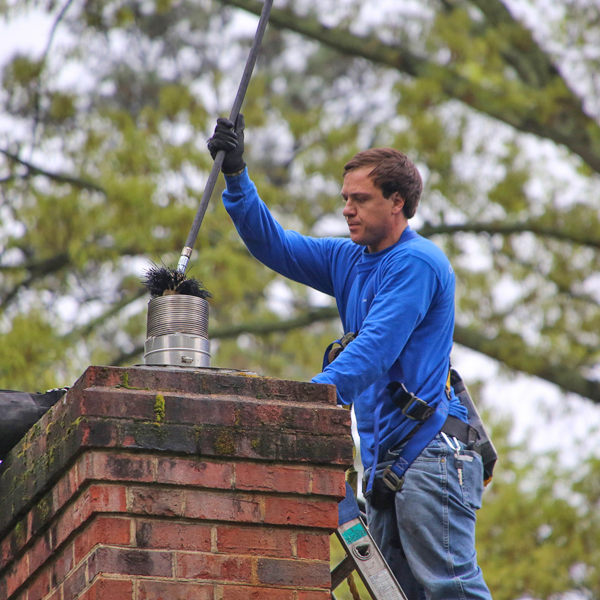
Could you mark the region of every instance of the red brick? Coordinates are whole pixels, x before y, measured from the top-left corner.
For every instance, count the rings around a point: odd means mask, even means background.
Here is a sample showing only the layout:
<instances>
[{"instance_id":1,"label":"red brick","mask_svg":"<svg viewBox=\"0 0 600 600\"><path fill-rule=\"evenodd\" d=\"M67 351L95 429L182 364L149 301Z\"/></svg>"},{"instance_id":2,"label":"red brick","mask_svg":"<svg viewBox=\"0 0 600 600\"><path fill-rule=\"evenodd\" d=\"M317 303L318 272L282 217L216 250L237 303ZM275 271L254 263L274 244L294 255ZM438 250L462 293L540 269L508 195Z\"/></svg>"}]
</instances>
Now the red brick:
<instances>
[{"instance_id":1,"label":"red brick","mask_svg":"<svg viewBox=\"0 0 600 600\"><path fill-rule=\"evenodd\" d=\"M268 587L255 587L231 585L224 585L222 588L222 595L219 596L220 600L295 600L294 590L289 589L280 589Z\"/></svg>"},{"instance_id":2,"label":"red brick","mask_svg":"<svg viewBox=\"0 0 600 600\"><path fill-rule=\"evenodd\" d=\"M28 600L40 600L46 597L50 592L50 569L47 568L37 574L33 581L30 585L28 591Z\"/></svg>"},{"instance_id":3,"label":"red brick","mask_svg":"<svg viewBox=\"0 0 600 600\"><path fill-rule=\"evenodd\" d=\"M74 543L75 549L75 563L77 564L97 545L101 544L105 545L109 544L115 546L126 546L130 545L131 539L131 519L128 518L99 515L79 534Z\"/></svg>"},{"instance_id":4,"label":"red brick","mask_svg":"<svg viewBox=\"0 0 600 600\"><path fill-rule=\"evenodd\" d=\"M133 585L132 580L110 579L99 577L92 584L78 600L132 600L134 596Z\"/></svg>"},{"instance_id":5,"label":"red brick","mask_svg":"<svg viewBox=\"0 0 600 600\"><path fill-rule=\"evenodd\" d=\"M214 596L214 586L211 584L203 584L192 582L170 582L142 579L138 582L138 591L137 600L213 600ZM121 600L121 597L113 597L113 600Z\"/></svg>"},{"instance_id":6,"label":"red brick","mask_svg":"<svg viewBox=\"0 0 600 600\"><path fill-rule=\"evenodd\" d=\"M252 556L261 556L287 558L292 558L292 532L287 530L259 527L234 527L218 526L217 531L217 551L226 554L246 554Z\"/></svg>"},{"instance_id":7,"label":"red brick","mask_svg":"<svg viewBox=\"0 0 600 600\"><path fill-rule=\"evenodd\" d=\"M311 493L319 495L334 496L337 501L341 501L345 496L345 472L339 469L335 470L331 469L321 469L315 468L312 473L312 484Z\"/></svg>"},{"instance_id":8,"label":"red brick","mask_svg":"<svg viewBox=\"0 0 600 600\"><path fill-rule=\"evenodd\" d=\"M60 510L72 497L77 491L79 487L76 468L71 468L58 482L52 491L53 502L56 510Z\"/></svg>"},{"instance_id":9,"label":"red brick","mask_svg":"<svg viewBox=\"0 0 600 600\"><path fill-rule=\"evenodd\" d=\"M298 558L305 559L310 559L326 561L330 560L330 534L308 533L298 533L297 538L297 548Z\"/></svg>"},{"instance_id":10,"label":"red brick","mask_svg":"<svg viewBox=\"0 0 600 600\"><path fill-rule=\"evenodd\" d=\"M88 560L90 581L99 573L107 573L163 577L172 577L173 571L173 555L169 552L162 552L147 550L121 548L105 546L101 546L95 550Z\"/></svg>"},{"instance_id":11,"label":"red brick","mask_svg":"<svg viewBox=\"0 0 600 600\"><path fill-rule=\"evenodd\" d=\"M172 396L165 395L165 417L169 422L184 423L201 423L205 425L221 425L229 428L235 426L239 421L238 417L240 400L237 396L221 395L216 400L213 396L204 397L196 395L191 397L187 394Z\"/></svg>"},{"instance_id":12,"label":"red brick","mask_svg":"<svg viewBox=\"0 0 600 600\"><path fill-rule=\"evenodd\" d=\"M189 518L208 520L219 520L241 522L262 522L262 514L259 500L251 496L243 496L239 494L214 493L196 490L190 490L186 492L186 499L185 516Z\"/></svg>"},{"instance_id":13,"label":"red brick","mask_svg":"<svg viewBox=\"0 0 600 600\"><path fill-rule=\"evenodd\" d=\"M85 563L76 569L73 573L68 576L63 585L63 600L77 600L82 591L84 590L87 585L86 572L86 567Z\"/></svg>"},{"instance_id":14,"label":"red brick","mask_svg":"<svg viewBox=\"0 0 600 600\"><path fill-rule=\"evenodd\" d=\"M11 566L3 575L4 582L6 587L7 599L20 587L24 584L29 575L29 555L25 553L25 555L12 564Z\"/></svg>"},{"instance_id":15,"label":"red brick","mask_svg":"<svg viewBox=\"0 0 600 600\"><path fill-rule=\"evenodd\" d=\"M235 485L237 489L266 491L282 493L289 493L308 494L310 489L310 473L307 467L298 468L260 463L246 462L236 464L236 478Z\"/></svg>"},{"instance_id":16,"label":"red brick","mask_svg":"<svg viewBox=\"0 0 600 600\"><path fill-rule=\"evenodd\" d=\"M14 525L13 529L10 532L0 543L0 570L4 568L19 552L27 542L29 538L28 529L28 519L25 518Z\"/></svg>"},{"instance_id":17,"label":"red brick","mask_svg":"<svg viewBox=\"0 0 600 600\"><path fill-rule=\"evenodd\" d=\"M158 459L158 468L157 481L160 483L194 486L222 489L231 489L232 485L234 468L231 463L206 462L198 459L168 458Z\"/></svg>"},{"instance_id":18,"label":"red brick","mask_svg":"<svg viewBox=\"0 0 600 600\"><path fill-rule=\"evenodd\" d=\"M17 594L17 595L12 597L11 600L27 600L27 594L28 594L27 590L25 590L18 593Z\"/></svg>"},{"instance_id":19,"label":"red brick","mask_svg":"<svg viewBox=\"0 0 600 600\"><path fill-rule=\"evenodd\" d=\"M88 417L80 422L78 429L78 442L81 447L100 447L111 448L118 445L119 433L118 427L116 422L105 418Z\"/></svg>"},{"instance_id":20,"label":"red brick","mask_svg":"<svg viewBox=\"0 0 600 600\"><path fill-rule=\"evenodd\" d=\"M265 497L265 522L272 524L280 524L302 526L318 528L327 528L334 532L338 525L337 503L331 502L311 500L300 500L278 497Z\"/></svg>"},{"instance_id":21,"label":"red brick","mask_svg":"<svg viewBox=\"0 0 600 600\"><path fill-rule=\"evenodd\" d=\"M260 558L258 561L258 568L257 572L259 582L263 584L283 586L299 588L312 588L317 587L329 589L331 585L330 567L328 562L318 561L294 560L286 560L267 558Z\"/></svg>"},{"instance_id":22,"label":"red brick","mask_svg":"<svg viewBox=\"0 0 600 600\"><path fill-rule=\"evenodd\" d=\"M181 553L177 555L177 571L176 575L178 578L208 580L213 581L227 581L250 582L252 574L251 564L251 560L247 558L232 556L226 556L203 553Z\"/></svg>"},{"instance_id":23,"label":"red brick","mask_svg":"<svg viewBox=\"0 0 600 600\"><path fill-rule=\"evenodd\" d=\"M180 490L170 488L148 487L142 488L132 488L129 509L131 513L171 517L183 515L184 499L184 492Z\"/></svg>"},{"instance_id":24,"label":"red brick","mask_svg":"<svg viewBox=\"0 0 600 600\"><path fill-rule=\"evenodd\" d=\"M307 591L299 590L297 600L331 600L331 591Z\"/></svg>"},{"instance_id":25,"label":"red brick","mask_svg":"<svg viewBox=\"0 0 600 600\"><path fill-rule=\"evenodd\" d=\"M156 392L141 390L129 390L125 388L120 388L117 393L114 389L99 387L93 387L85 390L85 399L82 405L82 414L104 417L117 418L140 419L155 421L154 407L156 399Z\"/></svg>"},{"instance_id":26,"label":"red brick","mask_svg":"<svg viewBox=\"0 0 600 600\"><path fill-rule=\"evenodd\" d=\"M47 493L41 500L31 508L28 520L29 529L28 534L31 536L36 535L53 517L57 511L53 504L52 495Z\"/></svg>"},{"instance_id":27,"label":"red brick","mask_svg":"<svg viewBox=\"0 0 600 600\"><path fill-rule=\"evenodd\" d=\"M54 588L58 587L65 579L69 573L75 566L73 552L73 546L72 544L62 551L56 559L51 568L51 587Z\"/></svg>"},{"instance_id":28,"label":"red brick","mask_svg":"<svg viewBox=\"0 0 600 600\"><path fill-rule=\"evenodd\" d=\"M44 534L35 541L29 553L29 567L30 573L34 573L39 568L49 559L53 551L50 532L48 529Z\"/></svg>"},{"instance_id":29,"label":"red brick","mask_svg":"<svg viewBox=\"0 0 600 600\"><path fill-rule=\"evenodd\" d=\"M62 591L61 589L57 589L47 598L43 599L46 600L62 600Z\"/></svg>"},{"instance_id":30,"label":"red brick","mask_svg":"<svg viewBox=\"0 0 600 600\"><path fill-rule=\"evenodd\" d=\"M211 525L189 522L185 522L150 520L138 520L135 525L135 535L136 545L141 548L198 551L211 552Z\"/></svg>"},{"instance_id":31,"label":"red brick","mask_svg":"<svg viewBox=\"0 0 600 600\"><path fill-rule=\"evenodd\" d=\"M69 506L52 527L54 536L53 542L57 547L64 542L71 534L77 528L87 521L96 512L126 512L126 487L119 485L112 484L100 485L92 485L83 492L81 496L76 499L75 503Z\"/></svg>"},{"instance_id":32,"label":"red brick","mask_svg":"<svg viewBox=\"0 0 600 600\"><path fill-rule=\"evenodd\" d=\"M155 458L133 454L94 452L86 465L87 469L86 475L88 478L105 481L120 481L143 482L149 483L155 481Z\"/></svg>"}]
</instances>

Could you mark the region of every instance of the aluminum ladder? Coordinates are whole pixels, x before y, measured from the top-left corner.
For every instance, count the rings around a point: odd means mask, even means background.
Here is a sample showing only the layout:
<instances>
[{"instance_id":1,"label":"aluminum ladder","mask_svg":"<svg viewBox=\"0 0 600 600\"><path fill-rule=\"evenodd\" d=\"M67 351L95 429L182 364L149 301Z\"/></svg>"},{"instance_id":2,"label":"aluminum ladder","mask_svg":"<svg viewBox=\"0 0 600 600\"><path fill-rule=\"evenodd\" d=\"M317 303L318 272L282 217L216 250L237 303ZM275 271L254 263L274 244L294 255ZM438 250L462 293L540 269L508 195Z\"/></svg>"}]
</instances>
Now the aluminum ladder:
<instances>
[{"instance_id":1,"label":"aluminum ladder","mask_svg":"<svg viewBox=\"0 0 600 600\"><path fill-rule=\"evenodd\" d=\"M331 571L331 580L332 600L335 600L334 591L353 571L357 572L373 600L408 600L368 530L361 514L339 525L336 534L347 556Z\"/></svg>"}]
</instances>

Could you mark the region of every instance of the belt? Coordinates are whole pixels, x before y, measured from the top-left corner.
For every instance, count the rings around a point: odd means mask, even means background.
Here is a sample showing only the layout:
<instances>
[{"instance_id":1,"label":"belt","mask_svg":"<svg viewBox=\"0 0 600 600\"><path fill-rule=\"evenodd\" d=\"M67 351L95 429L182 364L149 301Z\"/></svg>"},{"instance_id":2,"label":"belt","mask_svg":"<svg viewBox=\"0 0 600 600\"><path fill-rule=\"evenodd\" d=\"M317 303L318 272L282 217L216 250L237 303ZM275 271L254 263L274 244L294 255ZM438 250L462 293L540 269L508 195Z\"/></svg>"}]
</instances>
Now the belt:
<instances>
[{"instance_id":1,"label":"belt","mask_svg":"<svg viewBox=\"0 0 600 600\"><path fill-rule=\"evenodd\" d=\"M479 439L479 435L476 429L463 421L453 416L449 415L441 429L442 432L451 437L454 437L468 446L472 445Z\"/></svg>"},{"instance_id":2,"label":"belt","mask_svg":"<svg viewBox=\"0 0 600 600\"><path fill-rule=\"evenodd\" d=\"M473 444L479 439L479 435L476 429L472 427L468 424L454 416L448 415L446 420L440 431L451 437L454 437L466 445L469 446ZM418 423L416 427L397 444L393 448L397 448L410 440L416 433L420 427L421 423Z\"/></svg>"}]
</instances>

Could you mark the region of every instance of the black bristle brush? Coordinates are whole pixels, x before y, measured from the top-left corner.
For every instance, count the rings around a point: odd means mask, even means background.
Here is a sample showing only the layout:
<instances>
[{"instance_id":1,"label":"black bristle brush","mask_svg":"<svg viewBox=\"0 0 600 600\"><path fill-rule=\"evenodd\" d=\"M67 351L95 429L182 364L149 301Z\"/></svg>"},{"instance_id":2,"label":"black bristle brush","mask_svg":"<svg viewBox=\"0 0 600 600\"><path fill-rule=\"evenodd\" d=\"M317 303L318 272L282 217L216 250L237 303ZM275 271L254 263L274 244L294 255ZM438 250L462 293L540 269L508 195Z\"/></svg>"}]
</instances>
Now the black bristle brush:
<instances>
[{"instance_id":1,"label":"black bristle brush","mask_svg":"<svg viewBox=\"0 0 600 600\"><path fill-rule=\"evenodd\" d=\"M188 278L185 273L173 268L163 267L153 264L153 266L145 272L145 276L142 281L143 285L147 288L153 298L171 294L178 294L194 296L204 299L212 298L212 296L202 283L193 277Z\"/></svg>"},{"instance_id":2,"label":"black bristle brush","mask_svg":"<svg viewBox=\"0 0 600 600\"><path fill-rule=\"evenodd\" d=\"M210 293L195 279L186 277L187 266L203 219L220 171L225 155L225 151L219 151L216 156L199 205L194 221L182 252L176 269L171 268L154 266L147 271L142 282L154 298L167 294L182 294L198 296L204 298L211 297ZM258 25L232 109L229 118L234 124L237 120L256 60L257 56L268 21L273 0L265 0Z\"/></svg>"}]
</instances>

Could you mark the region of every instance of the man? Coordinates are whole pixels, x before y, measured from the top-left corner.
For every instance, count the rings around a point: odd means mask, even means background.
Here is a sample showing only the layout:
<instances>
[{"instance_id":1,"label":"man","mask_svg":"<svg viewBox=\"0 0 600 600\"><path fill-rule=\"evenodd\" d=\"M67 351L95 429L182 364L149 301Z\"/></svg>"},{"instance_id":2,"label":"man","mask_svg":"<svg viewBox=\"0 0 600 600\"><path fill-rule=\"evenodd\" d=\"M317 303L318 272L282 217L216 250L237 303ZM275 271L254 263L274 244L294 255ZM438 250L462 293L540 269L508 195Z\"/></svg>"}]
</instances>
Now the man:
<instances>
[{"instance_id":1,"label":"man","mask_svg":"<svg viewBox=\"0 0 600 600\"><path fill-rule=\"evenodd\" d=\"M259 197L244 163L243 115L239 116L236 129L228 119L220 119L208 146L214 158L219 149L226 152L222 167L227 186L222 200L247 248L257 259L280 274L335 297L345 332L356 336L312 382L335 384L340 405L354 403L363 464L367 469L365 482L370 530L409 599L491 599L477 563L474 546L475 512L480 506L483 484L481 457L467 448L469 433L466 411L447 384L454 323L454 273L442 250L410 229L407 222L416 212L422 189L422 180L414 164L401 152L387 148L362 151L346 164L341 194L351 239L307 237L280 227ZM393 465L394 473L384 472L385 465Z\"/></svg>"}]
</instances>

